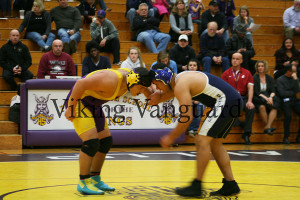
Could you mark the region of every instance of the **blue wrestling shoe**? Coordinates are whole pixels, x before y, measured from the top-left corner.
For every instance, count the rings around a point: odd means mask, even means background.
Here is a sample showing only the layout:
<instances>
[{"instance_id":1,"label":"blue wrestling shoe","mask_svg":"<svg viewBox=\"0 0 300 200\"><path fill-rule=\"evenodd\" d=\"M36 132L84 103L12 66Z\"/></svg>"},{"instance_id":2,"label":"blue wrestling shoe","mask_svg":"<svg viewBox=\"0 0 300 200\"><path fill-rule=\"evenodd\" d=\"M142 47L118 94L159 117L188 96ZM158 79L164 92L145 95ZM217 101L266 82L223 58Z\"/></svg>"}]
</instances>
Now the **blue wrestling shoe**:
<instances>
[{"instance_id":1,"label":"blue wrestling shoe","mask_svg":"<svg viewBox=\"0 0 300 200\"><path fill-rule=\"evenodd\" d=\"M111 187L106 184L102 181L101 182L101 177L98 175L94 176L93 176L89 179L92 179L92 184L93 182L94 186L101 190L106 191L115 191L115 188L113 187Z\"/></svg>"},{"instance_id":2,"label":"blue wrestling shoe","mask_svg":"<svg viewBox=\"0 0 300 200\"><path fill-rule=\"evenodd\" d=\"M80 180L78 185L77 188L78 191L83 194L90 195L103 195L104 193L104 191L99 189L92 183L94 181L90 178L82 180Z\"/></svg>"}]
</instances>

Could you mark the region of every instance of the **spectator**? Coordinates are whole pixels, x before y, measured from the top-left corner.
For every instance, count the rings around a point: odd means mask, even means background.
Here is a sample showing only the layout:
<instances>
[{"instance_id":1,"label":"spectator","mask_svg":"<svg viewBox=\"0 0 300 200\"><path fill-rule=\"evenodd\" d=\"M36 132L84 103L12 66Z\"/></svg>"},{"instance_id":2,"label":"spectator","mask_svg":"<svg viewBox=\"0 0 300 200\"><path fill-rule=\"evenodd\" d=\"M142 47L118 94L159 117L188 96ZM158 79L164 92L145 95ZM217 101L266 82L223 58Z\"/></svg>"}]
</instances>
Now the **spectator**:
<instances>
[{"instance_id":1,"label":"spectator","mask_svg":"<svg viewBox=\"0 0 300 200\"><path fill-rule=\"evenodd\" d=\"M119 65L121 64L120 59L120 42L118 37L119 35L118 31L111 21L107 19L106 18L106 14L104 10L99 10L97 13L97 19L93 22L92 23L90 27L91 34L91 38L99 44L100 48L100 52L112 52L113 54L113 64L115 65Z\"/></svg>"},{"instance_id":2,"label":"spectator","mask_svg":"<svg viewBox=\"0 0 300 200\"><path fill-rule=\"evenodd\" d=\"M271 76L267 74L268 68L267 62L263 60L259 60L261 61L257 61L256 66L255 64L256 73L253 77L254 83L254 93L253 102L258 110L263 121L265 123L264 132L270 135L273 135L273 131L277 130L276 129L272 127L272 124L275 119L277 115L277 111L280 105L280 100L275 94L275 85L274 80Z\"/></svg>"},{"instance_id":3,"label":"spectator","mask_svg":"<svg viewBox=\"0 0 300 200\"><path fill-rule=\"evenodd\" d=\"M166 0L154 0L153 2L152 0L152 5L156 16L156 12L158 14L160 21L162 20L165 14L169 15L169 13L168 9L170 8L169 5Z\"/></svg>"},{"instance_id":4,"label":"spectator","mask_svg":"<svg viewBox=\"0 0 300 200\"><path fill-rule=\"evenodd\" d=\"M11 15L11 10L12 10L11 6L12 4L12 0L1 0L0 5L0 9L2 13L1 13L0 17L5 17L5 18L9 17L13 17Z\"/></svg>"},{"instance_id":5,"label":"spectator","mask_svg":"<svg viewBox=\"0 0 300 200\"><path fill-rule=\"evenodd\" d=\"M173 7L175 4L177 0L167 0L167 1L169 4L170 5ZM188 7L189 0L183 0L186 7Z\"/></svg>"},{"instance_id":6,"label":"spectator","mask_svg":"<svg viewBox=\"0 0 300 200\"><path fill-rule=\"evenodd\" d=\"M138 13L134 18L133 23L133 27L135 32L132 39L144 43L151 53L158 53L161 51L166 49L168 44L170 40L170 36L168 34L162 33L160 32L159 28L160 20L154 17L148 16L148 6L145 2L139 5ZM157 48L154 42L158 43L158 44Z\"/></svg>"},{"instance_id":7,"label":"spectator","mask_svg":"<svg viewBox=\"0 0 300 200\"><path fill-rule=\"evenodd\" d=\"M99 4L101 9L107 12L110 12L112 9L111 8L107 8L106 4L105 4L104 0L97 0Z\"/></svg>"},{"instance_id":8,"label":"spectator","mask_svg":"<svg viewBox=\"0 0 300 200\"><path fill-rule=\"evenodd\" d=\"M285 37L288 38L292 38L293 40L293 37L296 33L296 35L300 35L300 0L294 0L294 5L288 8L284 11L283 17L284 29Z\"/></svg>"},{"instance_id":9,"label":"spectator","mask_svg":"<svg viewBox=\"0 0 300 200\"><path fill-rule=\"evenodd\" d=\"M169 18L170 28L169 35L170 33L171 38L171 42L177 42L179 36L183 34L188 36L189 41L189 45L192 46L192 41L193 25L191 15L188 11L184 4L184 1L182 0L177 0L174 7L173 8Z\"/></svg>"},{"instance_id":10,"label":"spectator","mask_svg":"<svg viewBox=\"0 0 300 200\"><path fill-rule=\"evenodd\" d=\"M21 34L26 27L25 38L37 43L40 47L40 50L44 52L50 51L52 43L55 39L55 35L49 31L51 31L51 18L49 13L44 9L44 5L42 1L43 0L35 0L33 4L32 11L27 12L23 21L18 29Z\"/></svg>"},{"instance_id":11,"label":"spectator","mask_svg":"<svg viewBox=\"0 0 300 200\"><path fill-rule=\"evenodd\" d=\"M275 52L276 66L275 65L274 77L275 81L277 79L286 72L285 67L286 66L289 64L296 65L299 63L300 57L300 53L296 48L292 39L290 38L286 38L283 42L283 43L280 49Z\"/></svg>"},{"instance_id":12,"label":"spectator","mask_svg":"<svg viewBox=\"0 0 300 200\"><path fill-rule=\"evenodd\" d=\"M79 30L81 26L81 17L80 13L78 9L74 7L68 6L68 1L66 0L58 0L59 6L55 7L50 10L51 19L55 22L56 26L58 38L62 40L63 44L63 51L71 55L76 52L76 47L81 38L80 32Z\"/></svg>"},{"instance_id":13,"label":"spectator","mask_svg":"<svg viewBox=\"0 0 300 200\"><path fill-rule=\"evenodd\" d=\"M249 11L247 7L246 6L242 6L239 11L239 15L234 18L234 23L233 27L234 31L235 29L239 24L243 24L246 25L247 29L246 36L251 42L253 45L253 39L251 31L251 28L249 27L251 23L254 23L254 21L252 17L250 17Z\"/></svg>"},{"instance_id":14,"label":"spectator","mask_svg":"<svg viewBox=\"0 0 300 200\"><path fill-rule=\"evenodd\" d=\"M128 52L128 56L126 60L123 63L122 61L121 68L123 68L134 69L140 67L146 67L143 61L140 49L134 46L130 48Z\"/></svg>"},{"instance_id":15,"label":"spectator","mask_svg":"<svg viewBox=\"0 0 300 200\"><path fill-rule=\"evenodd\" d=\"M134 28L133 23L134 23L134 19L138 11L140 3L146 3L148 5L149 11L149 15L150 17L154 17L154 10L152 4L150 0L126 0L126 10L125 15L128 20L129 20L130 26L130 28L133 32Z\"/></svg>"},{"instance_id":16,"label":"spectator","mask_svg":"<svg viewBox=\"0 0 300 200\"><path fill-rule=\"evenodd\" d=\"M187 130L188 130L188 134L192 137L193 137L198 134L198 129L200 125L201 119L203 115L205 107L203 104L198 101L194 100L192 100L193 105L193 119ZM200 71L200 65L198 60L196 59L191 59L188 64L188 71Z\"/></svg>"},{"instance_id":17,"label":"spectator","mask_svg":"<svg viewBox=\"0 0 300 200\"><path fill-rule=\"evenodd\" d=\"M226 71L229 67L229 63L230 63L229 59L225 56L225 43L223 37L217 34L217 32L218 26L216 22L209 22L207 26L207 33L203 34L200 39L200 53L198 58L203 61L202 62L205 73L206 72L210 73L212 64L221 65L222 67L222 72Z\"/></svg>"},{"instance_id":18,"label":"spectator","mask_svg":"<svg viewBox=\"0 0 300 200\"><path fill-rule=\"evenodd\" d=\"M228 26L230 26L231 32L232 34L233 32L233 22L235 17L234 12L236 10L234 2L234 0L217 0L217 4L218 2L220 12L222 12L226 17Z\"/></svg>"},{"instance_id":19,"label":"spectator","mask_svg":"<svg viewBox=\"0 0 300 200\"><path fill-rule=\"evenodd\" d=\"M297 98L296 95L299 91L299 79L296 72L296 67L290 64L285 67L287 69L286 70L285 74L278 78L276 83L277 87L278 93L283 102L284 122L284 137L283 141L285 144L289 144L290 129L291 115L291 110L294 110L296 114L300 117L300 99ZM296 139L296 143L300 143L300 126L298 130L298 135ZM300 120L298 124L299 126L300 124Z\"/></svg>"},{"instance_id":20,"label":"spectator","mask_svg":"<svg viewBox=\"0 0 300 200\"><path fill-rule=\"evenodd\" d=\"M251 144L250 140L250 136L252 132L252 124L255 111L255 107L253 103L252 102L254 90L253 91L254 85L253 78L250 72L247 70L241 67L241 63L243 62L241 53L234 53L232 56L232 67L225 71L222 75L222 79L224 80L237 90L242 97L244 103L243 108L246 112L245 121L246 122L242 123L237 119L236 121L236 125L240 125L244 130L244 134L242 136L246 144L250 145Z\"/></svg>"},{"instance_id":21,"label":"spectator","mask_svg":"<svg viewBox=\"0 0 300 200\"><path fill-rule=\"evenodd\" d=\"M0 51L0 65L3 69L3 75L2 75L4 79L9 85L12 91L16 91L18 90L18 86L14 79L14 77L19 77L21 80L21 82L25 82L26 80L31 79L34 75L27 69L31 66L32 62L31 56L27 46L23 44L20 40L20 35L18 30L12 30L9 35L9 41L5 44L2 47Z\"/></svg>"},{"instance_id":22,"label":"spectator","mask_svg":"<svg viewBox=\"0 0 300 200\"><path fill-rule=\"evenodd\" d=\"M199 28L200 26L201 28L201 17L200 12L201 14L201 9L203 9L204 11L205 7L202 1L203 0L191 0L189 6L189 13L191 14L192 20L193 23L197 23Z\"/></svg>"},{"instance_id":23,"label":"spectator","mask_svg":"<svg viewBox=\"0 0 300 200\"><path fill-rule=\"evenodd\" d=\"M83 24L90 25L95 15L96 7L95 0L82 0L82 2L76 7L79 11L81 15L81 25L83 28Z\"/></svg>"},{"instance_id":24,"label":"spectator","mask_svg":"<svg viewBox=\"0 0 300 200\"><path fill-rule=\"evenodd\" d=\"M209 9L202 13L202 17L201 26L198 32L199 32L200 37L206 33L207 33L207 29L206 29L209 22L215 21L217 23L218 27L218 29L216 33L224 38L225 43L229 37L229 33L227 29L228 27L226 18L224 14L220 12L219 13L219 8L217 3L216 2L212 0L209 4Z\"/></svg>"},{"instance_id":25,"label":"spectator","mask_svg":"<svg viewBox=\"0 0 300 200\"><path fill-rule=\"evenodd\" d=\"M82 63L82 76L84 76L94 71L98 70L111 68L111 64L108 57L104 56L101 56L99 53L99 47L98 43L94 41L91 41L86 44L86 51L88 54L84 59Z\"/></svg>"},{"instance_id":26,"label":"spectator","mask_svg":"<svg viewBox=\"0 0 300 200\"><path fill-rule=\"evenodd\" d=\"M187 68L188 61L196 57L196 55L194 49L190 46L188 44L188 39L187 35L180 35L178 39L178 41L176 45L172 47L169 51L170 59L176 62L177 66L177 72L179 73L188 69Z\"/></svg>"},{"instance_id":27,"label":"spectator","mask_svg":"<svg viewBox=\"0 0 300 200\"><path fill-rule=\"evenodd\" d=\"M54 79L58 76L74 76L76 75L76 71L75 66L72 59L70 55L64 52L62 52L63 46L63 44L61 40L57 39L53 41L52 47L52 51L50 51L46 53L41 57L39 65L38 70L37 78L40 79L45 78L46 75L50 75L50 79Z\"/></svg>"},{"instance_id":28,"label":"spectator","mask_svg":"<svg viewBox=\"0 0 300 200\"><path fill-rule=\"evenodd\" d=\"M151 70L153 66L158 63L162 63L166 65L172 69L174 73L178 74L177 73L177 66L175 61L171 60L170 61L170 57L168 53L166 52L168 51L162 51L158 53L157 57L157 61L155 61L151 66Z\"/></svg>"},{"instance_id":29,"label":"spectator","mask_svg":"<svg viewBox=\"0 0 300 200\"><path fill-rule=\"evenodd\" d=\"M256 61L250 58L254 57L255 53L253 46L251 42L248 38L244 37L247 31L246 26L242 24L239 24L235 29L235 31L229 39L227 40L226 45L226 52L229 59L231 60L232 54L236 53L237 52L242 54L243 58L243 60L242 67L249 70L251 72L252 76L256 71L254 66L255 66Z\"/></svg>"}]
</instances>

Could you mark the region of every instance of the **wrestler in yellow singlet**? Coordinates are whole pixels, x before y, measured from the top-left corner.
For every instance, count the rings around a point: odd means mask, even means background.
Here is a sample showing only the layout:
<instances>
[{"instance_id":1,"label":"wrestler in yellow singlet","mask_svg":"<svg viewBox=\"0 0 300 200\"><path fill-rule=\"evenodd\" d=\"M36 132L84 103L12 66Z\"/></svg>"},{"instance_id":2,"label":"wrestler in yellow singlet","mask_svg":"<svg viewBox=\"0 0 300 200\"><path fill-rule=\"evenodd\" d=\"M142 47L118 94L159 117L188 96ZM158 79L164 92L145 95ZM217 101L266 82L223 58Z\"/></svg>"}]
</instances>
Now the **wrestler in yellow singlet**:
<instances>
[{"instance_id":1,"label":"wrestler in yellow singlet","mask_svg":"<svg viewBox=\"0 0 300 200\"><path fill-rule=\"evenodd\" d=\"M121 72L116 69L103 69L108 70L114 72L118 78L118 82L117 87L114 93L111 97L103 97L96 91L89 90L85 90L83 94L79 103L76 107L76 117L72 120L76 133L79 135L95 127L97 128L97 133L103 130L108 129L108 125L101 107L103 104L110 100L114 100L117 96L119 92L121 84L123 80L123 76ZM88 77L98 72L104 70L97 70L86 75L84 78ZM128 73L131 70L123 67L122 70L126 70ZM83 111L78 113L78 109ZM72 89L68 96L69 97L72 91ZM121 96L127 93L126 91L124 94L120 95ZM71 101L69 98L69 102ZM78 114L80 115L78 118Z\"/></svg>"}]
</instances>

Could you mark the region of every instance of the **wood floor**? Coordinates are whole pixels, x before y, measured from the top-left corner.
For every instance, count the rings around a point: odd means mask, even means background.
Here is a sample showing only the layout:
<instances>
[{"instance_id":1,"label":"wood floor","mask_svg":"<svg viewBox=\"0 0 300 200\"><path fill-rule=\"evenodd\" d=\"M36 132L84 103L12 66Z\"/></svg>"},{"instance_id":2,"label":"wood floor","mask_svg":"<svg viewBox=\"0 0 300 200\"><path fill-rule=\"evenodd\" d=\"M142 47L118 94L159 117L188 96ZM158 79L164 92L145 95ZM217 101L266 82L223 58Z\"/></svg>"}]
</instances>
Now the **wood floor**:
<instances>
[{"instance_id":1,"label":"wood floor","mask_svg":"<svg viewBox=\"0 0 300 200\"><path fill-rule=\"evenodd\" d=\"M78 179L78 156L79 148L45 148L39 149L5 150L0 151L0 200L37 200L41 199L46 200L55 199L64 200L89 199L122 200L127 199L144 200L148 199L161 200L190 199L195 199L178 197L174 192L174 188L187 186L195 176L195 145L181 145L165 150L158 146L138 147L134 146L126 147L113 147L107 157L101 179L111 186L117 187L115 192L107 192L103 195L91 196L82 195L76 191ZM257 144L253 145L231 144L225 146L231 158L231 163L235 177L241 189L240 195L225 198L217 197L209 197L209 192L219 189L222 185L221 181L222 176L213 157L208 167L203 181L204 199L234 199L273 200L298 199L300 194L300 144L294 144L287 145L281 144Z\"/></svg>"}]
</instances>

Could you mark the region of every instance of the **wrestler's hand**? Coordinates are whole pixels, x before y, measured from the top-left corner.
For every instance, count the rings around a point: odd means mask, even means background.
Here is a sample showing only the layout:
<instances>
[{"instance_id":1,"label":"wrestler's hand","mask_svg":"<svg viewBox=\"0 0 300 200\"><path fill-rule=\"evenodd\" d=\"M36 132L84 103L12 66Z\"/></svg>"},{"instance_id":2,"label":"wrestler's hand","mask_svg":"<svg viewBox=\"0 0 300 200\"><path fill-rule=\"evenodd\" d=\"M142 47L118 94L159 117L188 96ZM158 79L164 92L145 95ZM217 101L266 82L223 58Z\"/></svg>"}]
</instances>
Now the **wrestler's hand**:
<instances>
[{"instance_id":1,"label":"wrestler's hand","mask_svg":"<svg viewBox=\"0 0 300 200\"><path fill-rule=\"evenodd\" d=\"M170 146L174 143L174 139L168 134L168 135L163 136L160 141L160 145L164 148L169 148L169 146Z\"/></svg>"},{"instance_id":2,"label":"wrestler's hand","mask_svg":"<svg viewBox=\"0 0 300 200\"><path fill-rule=\"evenodd\" d=\"M157 90L149 96L150 101L149 102L148 104L151 105L158 105L160 103L161 91L159 90Z\"/></svg>"},{"instance_id":3,"label":"wrestler's hand","mask_svg":"<svg viewBox=\"0 0 300 200\"><path fill-rule=\"evenodd\" d=\"M74 109L71 109L75 106L68 106L67 110L65 112L65 116L67 120L72 121L74 121L72 120L76 117L75 116L76 113Z\"/></svg>"}]
</instances>

